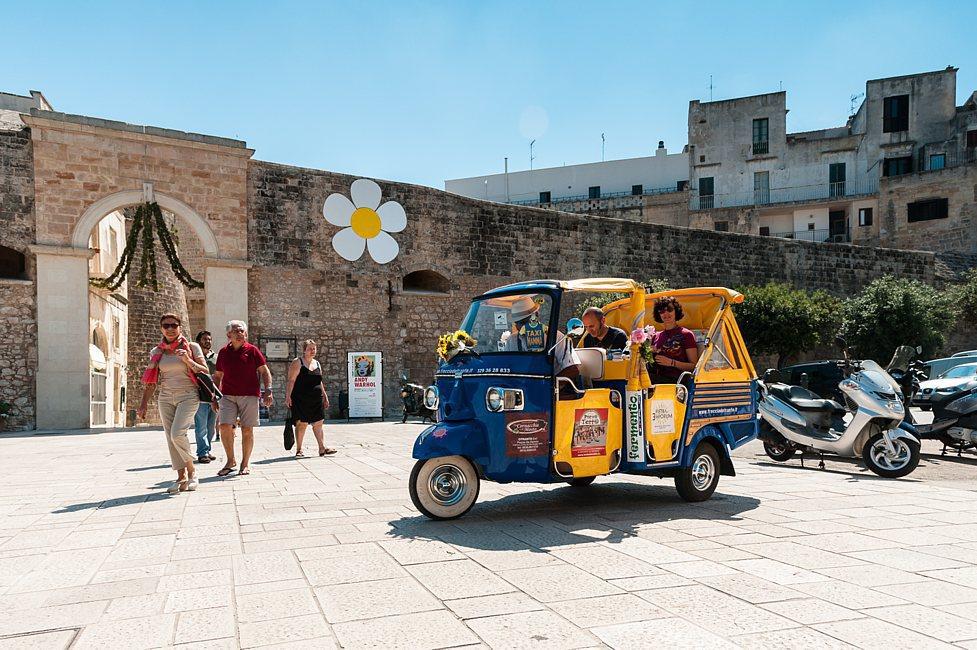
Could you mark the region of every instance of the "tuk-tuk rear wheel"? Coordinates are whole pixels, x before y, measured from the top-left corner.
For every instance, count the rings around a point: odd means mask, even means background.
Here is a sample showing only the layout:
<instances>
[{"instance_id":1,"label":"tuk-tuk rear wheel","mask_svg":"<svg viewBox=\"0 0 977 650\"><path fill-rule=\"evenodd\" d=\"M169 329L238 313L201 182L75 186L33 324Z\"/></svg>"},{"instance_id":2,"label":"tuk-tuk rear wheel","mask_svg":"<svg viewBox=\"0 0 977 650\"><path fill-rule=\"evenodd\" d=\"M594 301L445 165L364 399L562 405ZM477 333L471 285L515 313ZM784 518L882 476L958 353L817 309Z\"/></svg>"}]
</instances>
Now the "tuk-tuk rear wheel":
<instances>
[{"instance_id":1,"label":"tuk-tuk rear wheel","mask_svg":"<svg viewBox=\"0 0 977 650\"><path fill-rule=\"evenodd\" d=\"M440 520L454 519L467 513L476 502L480 488L478 474L472 463L462 456L447 456L417 461L411 473L409 481L409 490L412 502L419 511L431 519Z\"/></svg>"},{"instance_id":2,"label":"tuk-tuk rear wheel","mask_svg":"<svg viewBox=\"0 0 977 650\"><path fill-rule=\"evenodd\" d=\"M678 493L687 502L700 502L709 499L717 487L720 474L720 460L719 455L714 446L706 442L702 442L696 447L689 465L680 469L674 480Z\"/></svg>"}]
</instances>

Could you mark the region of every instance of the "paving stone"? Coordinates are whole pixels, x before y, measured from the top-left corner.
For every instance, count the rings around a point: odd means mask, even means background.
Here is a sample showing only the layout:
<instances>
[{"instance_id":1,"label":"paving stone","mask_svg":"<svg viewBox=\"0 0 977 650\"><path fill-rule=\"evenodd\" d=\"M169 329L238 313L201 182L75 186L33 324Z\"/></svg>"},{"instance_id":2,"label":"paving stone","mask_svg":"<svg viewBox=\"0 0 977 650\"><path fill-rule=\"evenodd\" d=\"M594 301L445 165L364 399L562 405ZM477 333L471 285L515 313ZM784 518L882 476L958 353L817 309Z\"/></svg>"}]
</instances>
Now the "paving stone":
<instances>
[{"instance_id":1,"label":"paving stone","mask_svg":"<svg viewBox=\"0 0 977 650\"><path fill-rule=\"evenodd\" d=\"M501 572L501 577L530 596L544 603L579 598L601 596L621 593L620 589L578 568L567 565L559 565Z\"/></svg>"},{"instance_id":2,"label":"paving stone","mask_svg":"<svg viewBox=\"0 0 977 650\"><path fill-rule=\"evenodd\" d=\"M482 596L517 591L514 586L471 560L459 560L446 562L411 565L406 570L438 598L444 600ZM502 577L509 572L503 572Z\"/></svg>"},{"instance_id":3,"label":"paving stone","mask_svg":"<svg viewBox=\"0 0 977 650\"><path fill-rule=\"evenodd\" d=\"M107 600L39 608L31 610L29 616L21 615L16 615L0 618L0 637L61 628L81 627L93 623L99 619L107 605Z\"/></svg>"},{"instance_id":4,"label":"paving stone","mask_svg":"<svg viewBox=\"0 0 977 650\"><path fill-rule=\"evenodd\" d=\"M462 559L466 556L449 545L438 541L408 540L393 540L380 542L379 545L397 560L398 564L405 565L457 559Z\"/></svg>"},{"instance_id":5,"label":"paving stone","mask_svg":"<svg viewBox=\"0 0 977 650\"><path fill-rule=\"evenodd\" d=\"M763 603L761 607L802 624L807 625L853 619L862 618L863 614L817 598L798 598L800 599Z\"/></svg>"},{"instance_id":6,"label":"paving stone","mask_svg":"<svg viewBox=\"0 0 977 650\"><path fill-rule=\"evenodd\" d=\"M302 561L301 566L311 584L315 586L356 582L371 580L401 577L406 576L406 572L391 556L384 554L366 554L335 559Z\"/></svg>"},{"instance_id":7,"label":"paving stone","mask_svg":"<svg viewBox=\"0 0 977 650\"><path fill-rule=\"evenodd\" d=\"M648 563L602 545L595 544L556 549L550 552L552 556L605 580L611 579L660 574L661 570Z\"/></svg>"},{"instance_id":8,"label":"paving stone","mask_svg":"<svg viewBox=\"0 0 977 650\"><path fill-rule=\"evenodd\" d=\"M875 587L876 590L922 605L931 607L961 603L972 603L977 602L977 590L946 582L926 578L925 581L889 586Z\"/></svg>"},{"instance_id":9,"label":"paving stone","mask_svg":"<svg viewBox=\"0 0 977 650\"><path fill-rule=\"evenodd\" d=\"M196 643L230 638L235 642L236 627L233 609L229 607L217 607L180 612L175 637L175 644Z\"/></svg>"},{"instance_id":10,"label":"paving stone","mask_svg":"<svg viewBox=\"0 0 977 650\"><path fill-rule=\"evenodd\" d=\"M916 604L886 607L865 610L866 614L947 642L961 641L977 639L977 622L972 617L964 618L942 611Z\"/></svg>"},{"instance_id":11,"label":"paving stone","mask_svg":"<svg viewBox=\"0 0 977 650\"><path fill-rule=\"evenodd\" d=\"M639 592L635 595L667 611L680 616L685 619L694 621L700 626L722 635L741 634L774 630L795 627L795 623L773 613L711 588L703 585L688 587L680 587Z\"/></svg>"},{"instance_id":12,"label":"paving stone","mask_svg":"<svg viewBox=\"0 0 977 650\"><path fill-rule=\"evenodd\" d=\"M511 569L528 568L558 564L560 560L549 552L531 548L515 550L501 550L467 551L466 556L493 572L498 572Z\"/></svg>"},{"instance_id":13,"label":"paving stone","mask_svg":"<svg viewBox=\"0 0 977 650\"><path fill-rule=\"evenodd\" d=\"M807 594L851 609L859 609L907 604L904 600L879 591L857 585L836 580L830 580L825 582L796 584L794 588Z\"/></svg>"},{"instance_id":14,"label":"paving stone","mask_svg":"<svg viewBox=\"0 0 977 650\"><path fill-rule=\"evenodd\" d=\"M117 598L111 601L104 613L101 620L118 620L143 617L163 613L167 594L154 593L150 594Z\"/></svg>"},{"instance_id":15,"label":"paving stone","mask_svg":"<svg viewBox=\"0 0 977 650\"><path fill-rule=\"evenodd\" d=\"M422 650L458 646L478 643L479 639L471 630L447 611L435 611L373 619L368 625L361 622L342 623L333 626L333 631L344 649L375 648L379 647L391 650Z\"/></svg>"},{"instance_id":16,"label":"paving stone","mask_svg":"<svg viewBox=\"0 0 977 650\"><path fill-rule=\"evenodd\" d=\"M803 583L825 581L828 577L788 564L774 560L762 558L727 562L727 565L737 570L742 571L781 585L793 585Z\"/></svg>"},{"instance_id":17,"label":"paving stone","mask_svg":"<svg viewBox=\"0 0 977 650\"><path fill-rule=\"evenodd\" d=\"M780 630L736 636L730 639L743 648L773 650L788 650L849 649L855 647L810 628L791 628L793 629Z\"/></svg>"},{"instance_id":18,"label":"paving stone","mask_svg":"<svg viewBox=\"0 0 977 650\"><path fill-rule=\"evenodd\" d=\"M549 611L534 611L521 613L474 619L467 622L468 626L491 647L519 649L526 648L555 650L592 647L599 644L599 640L590 633L568 624L566 620Z\"/></svg>"},{"instance_id":19,"label":"paving stone","mask_svg":"<svg viewBox=\"0 0 977 650\"><path fill-rule=\"evenodd\" d=\"M85 627L71 648L81 650L103 650L107 648L156 648L170 645L176 620L176 614L164 614L134 619L128 619L124 622L115 621L95 624Z\"/></svg>"},{"instance_id":20,"label":"paving stone","mask_svg":"<svg viewBox=\"0 0 977 650\"><path fill-rule=\"evenodd\" d=\"M0 639L0 650L62 650L68 648L77 633L73 630L64 630L62 631L47 632L22 636Z\"/></svg>"},{"instance_id":21,"label":"paving stone","mask_svg":"<svg viewBox=\"0 0 977 650\"><path fill-rule=\"evenodd\" d=\"M926 581L925 577L905 571L886 566L875 564L865 564L856 566L819 569L817 573L846 582L850 582L861 586L874 588L889 585L898 585L915 582Z\"/></svg>"},{"instance_id":22,"label":"paving stone","mask_svg":"<svg viewBox=\"0 0 977 650\"><path fill-rule=\"evenodd\" d=\"M912 572L920 572L963 567L965 563L918 552L908 549L896 548L892 549L854 552L848 555L856 558L897 569Z\"/></svg>"},{"instance_id":23,"label":"paving stone","mask_svg":"<svg viewBox=\"0 0 977 650\"><path fill-rule=\"evenodd\" d=\"M167 592L164 611L169 612L178 612L215 607L226 607L232 605L232 590L226 586L215 586Z\"/></svg>"},{"instance_id":24,"label":"paving stone","mask_svg":"<svg viewBox=\"0 0 977 650\"><path fill-rule=\"evenodd\" d=\"M954 647L951 645L878 619L868 618L822 624L814 626L816 630L865 650L873 650L883 646L888 650L915 650L919 649L948 650Z\"/></svg>"},{"instance_id":25,"label":"paving stone","mask_svg":"<svg viewBox=\"0 0 977 650\"><path fill-rule=\"evenodd\" d=\"M238 555L233 558L234 584L238 585L289 579L301 578L303 574L298 562L290 550Z\"/></svg>"},{"instance_id":26,"label":"paving stone","mask_svg":"<svg viewBox=\"0 0 977 650\"><path fill-rule=\"evenodd\" d=\"M549 607L555 612L581 628L588 628L669 617L669 613L632 594L621 594L617 595L549 603Z\"/></svg>"},{"instance_id":27,"label":"paving stone","mask_svg":"<svg viewBox=\"0 0 977 650\"><path fill-rule=\"evenodd\" d=\"M518 613L545 609L544 605L521 593L510 593L443 601L445 605L459 617L463 619Z\"/></svg>"},{"instance_id":28,"label":"paving stone","mask_svg":"<svg viewBox=\"0 0 977 650\"><path fill-rule=\"evenodd\" d=\"M717 635L680 618L663 618L646 621L594 628L590 631L604 643L615 650L647 650L651 639L656 647L668 647L709 648L713 650L736 649L736 645Z\"/></svg>"},{"instance_id":29,"label":"paving stone","mask_svg":"<svg viewBox=\"0 0 977 650\"><path fill-rule=\"evenodd\" d=\"M977 566L967 566L969 567L922 572L925 576L971 588L977 589Z\"/></svg>"},{"instance_id":30,"label":"paving stone","mask_svg":"<svg viewBox=\"0 0 977 650\"><path fill-rule=\"evenodd\" d=\"M731 575L704 576L697 579L698 582L751 603L756 604L785 600L802 597L803 594L791 589L749 574L737 572Z\"/></svg>"},{"instance_id":31,"label":"paving stone","mask_svg":"<svg viewBox=\"0 0 977 650\"><path fill-rule=\"evenodd\" d=\"M286 644L290 646L296 642L330 636L328 626L320 614L299 616L253 623L239 623L238 628L238 634L241 648L246 648L276 644Z\"/></svg>"},{"instance_id":32,"label":"paving stone","mask_svg":"<svg viewBox=\"0 0 977 650\"><path fill-rule=\"evenodd\" d=\"M319 587L314 591L328 622L333 624L365 619L443 609L442 603L412 578L400 578L395 579Z\"/></svg>"},{"instance_id":33,"label":"paving stone","mask_svg":"<svg viewBox=\"0 0 977 650\"><path fill-rule=\"evenodd\" d=\"M315 614L319 612L311 589L305 588L241 595L236 596L238 622L249 623L304 615Z\"/></svg>"}]
</instances>

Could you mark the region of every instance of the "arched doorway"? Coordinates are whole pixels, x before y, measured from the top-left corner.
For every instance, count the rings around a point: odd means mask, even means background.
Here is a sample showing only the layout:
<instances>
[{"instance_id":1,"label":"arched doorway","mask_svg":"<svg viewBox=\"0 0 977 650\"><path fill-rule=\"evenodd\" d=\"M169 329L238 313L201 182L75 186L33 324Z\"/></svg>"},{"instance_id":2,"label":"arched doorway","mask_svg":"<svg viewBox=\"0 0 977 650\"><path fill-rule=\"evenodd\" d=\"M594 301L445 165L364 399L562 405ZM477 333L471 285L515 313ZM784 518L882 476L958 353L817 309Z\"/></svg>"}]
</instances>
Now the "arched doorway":
<instances>
[{"instance_id":1,"label":"arched doorway","mask_svg":"<svg viewBox=\"0 0 977 650\"><path fill-rule=\"evenodd\" d=\"M182 201L153 192L149 185L142 191L123 191L104 197L91 205L73 227L69 247L34 246L37 262L38 319L37 428L81 428L96 425L124 425L133 421L125 415L134 410L133 399L139 399L138 369L145 365L146 353L159 334L151 321L166 310L187 315L191 297L174 278L164 257L157 255L157 268L161 283L159 296L151 295L151 290L96 291L87 283L91 273L107 274L114 268L125 245L125 209L153 199L164 209L164 218L177 225L182 239L181 259L194 276L204 280L206 287L192 296L197 312L196 324L188 318L186 335L193 336L193 326L213 328L220 332L223 325L216 325L232 318L247 318L247 265L221 259L217 237L206 220ZM96 321L107 339L105 368L95 372L92 363L91 342L76 340L76 333L90 333ZM138 322L132 323L130 309L140 308ZM189 250L192 263L184 261L183 250Z\"/></svg>"}]
</instances>

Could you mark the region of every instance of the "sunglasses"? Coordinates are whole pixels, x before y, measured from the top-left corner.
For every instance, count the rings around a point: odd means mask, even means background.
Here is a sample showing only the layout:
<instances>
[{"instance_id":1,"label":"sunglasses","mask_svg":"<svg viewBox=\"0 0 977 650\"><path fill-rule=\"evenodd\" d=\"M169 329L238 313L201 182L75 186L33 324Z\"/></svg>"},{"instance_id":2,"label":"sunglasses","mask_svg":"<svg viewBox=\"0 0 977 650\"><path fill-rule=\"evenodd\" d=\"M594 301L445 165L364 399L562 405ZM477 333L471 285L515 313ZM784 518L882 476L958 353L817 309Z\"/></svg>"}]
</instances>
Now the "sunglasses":
<instances>
[{"instance_id":1,"label":"sunglasses","mask_svg":"<svg viewBox=\"0 0 977 650\"><path fill-rule=\"evenodd\" d=\"M180 327L180 323L174 323L170 322L168 323L164 323L160 325L164 329L176 329Z\"/></svg>"}]
</instances>

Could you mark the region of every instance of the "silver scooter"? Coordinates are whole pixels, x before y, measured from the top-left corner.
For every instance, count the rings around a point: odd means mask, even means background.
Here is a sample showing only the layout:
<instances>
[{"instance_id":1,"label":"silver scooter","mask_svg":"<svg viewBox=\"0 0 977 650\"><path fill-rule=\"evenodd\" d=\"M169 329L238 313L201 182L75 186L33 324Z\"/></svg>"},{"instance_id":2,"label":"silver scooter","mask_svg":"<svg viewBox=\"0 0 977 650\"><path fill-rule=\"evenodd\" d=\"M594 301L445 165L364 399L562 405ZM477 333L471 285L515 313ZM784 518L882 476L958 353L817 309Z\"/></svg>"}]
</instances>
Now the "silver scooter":
<instances>
[{"instance_id":1,"label":"silver scooter","mask_svg":"<svg viewBox=\"0 0 977 650\"><path fill-rule=\"evenodd\" d=\"M868 469L882 477L896 478L908 475L917 467L920 459L920 442L914 435L898 427L905 414L901 389L888 373L874 361L850 362L846 349L846 376L838 385L852 409L851 418L846 424L845 417L850 411L837 402L820 397L807 389L778 382L779 372L769 369L760 385L761 392L759 437L769 458L781 462L788 460L798 451L812 451L852 458L861 457Z\"/></svg>"}]
</instances>

